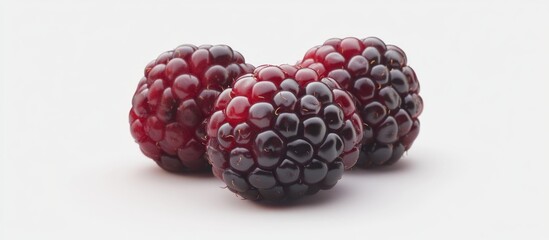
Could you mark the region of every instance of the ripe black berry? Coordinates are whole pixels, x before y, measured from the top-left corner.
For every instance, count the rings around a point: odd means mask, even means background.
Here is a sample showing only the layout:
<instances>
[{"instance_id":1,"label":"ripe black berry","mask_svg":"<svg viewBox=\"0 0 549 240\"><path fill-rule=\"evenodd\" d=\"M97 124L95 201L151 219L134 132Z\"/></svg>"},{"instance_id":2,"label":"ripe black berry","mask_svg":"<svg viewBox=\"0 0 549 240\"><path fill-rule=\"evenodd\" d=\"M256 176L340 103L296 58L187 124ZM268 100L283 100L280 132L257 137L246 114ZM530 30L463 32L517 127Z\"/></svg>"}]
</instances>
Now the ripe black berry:
<instances>
[{"instance_id":1,"label":"ripe black berry","mask_svg":"<svg viewBox=\"0 0 549 240\"><path fill-rule=\"evenodd\" d=\"M227 184L228 189L245 198L256 200L276 200L296 198L333 187L341 177L344 169L352 167L357 162L362 134L362 124L349 94L340 88L334 80L328 78L320 79L316 72L309 68L297 69L288 65L278 66L260 66L253 73L242 76L234 84L232 89L226 89L220 96L215 105L215 113L211 116L207 129L207 133L210 139L208 143L208 154L214 174Z\"/></svg>"}]
</instances>

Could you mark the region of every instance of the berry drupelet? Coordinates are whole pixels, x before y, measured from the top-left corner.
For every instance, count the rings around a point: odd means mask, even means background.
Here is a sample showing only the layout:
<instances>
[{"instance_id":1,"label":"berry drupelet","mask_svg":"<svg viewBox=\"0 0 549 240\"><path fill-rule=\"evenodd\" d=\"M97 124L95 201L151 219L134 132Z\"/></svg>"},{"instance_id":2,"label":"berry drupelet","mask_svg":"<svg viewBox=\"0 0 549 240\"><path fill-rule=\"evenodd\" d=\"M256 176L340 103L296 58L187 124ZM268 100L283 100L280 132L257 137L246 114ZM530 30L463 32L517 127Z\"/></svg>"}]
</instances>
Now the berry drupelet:
<instances>
[{"instance_id":1,"label":"berry drupelet","mask_svg":"<svg viewBox=\"0 0 549 240\"><path fill-rule=\"evenodd\" d=\"M254 67L246 63L242 55L225 45L203 45L199 47L192 45L182 45L173 50L165 52L146 66L144 76L139 83L133 98L129 118L131 129L131 134L144 154L155 161L160 167L167 171L174 172L194 171L206 169L208 165L205 155L207 137L205 129L207 119L212 113L213 105L219 94L241 75L252 72Z\"/></svg>"},{"instance_id":2,"label":"berry drupelet","mask_svg":"<svg viewBox=\"0 0 549 240\"><path fill-rule=\"evenodd\" d=\"M364 136L359 160L356 166L368 167L392 164L399 160L403 153L411 147L419 132L420 124L418 118L423 109L423 100L419 95L420 87L414 70L407 65L407 57L401 49L393 45L387 45L378 38L371 37L360 40L352 37L341 39L335 38L327 40L323 45L312 48L306 54L298 66L312 68L322 77L329 77L334 79L342 88L352 92L359 113L363 122Z\"/></svg>"},{"instance_id":3,"label":"berry drupelet","mask_svg":"<svg viewBox=\"0 0 549 240\"><path fill-rule=\"evenodd\" d=\"M258 67L253 74L244 75L235 81L233 87L222 92L215 104L215 111L208 122L207 133L210 138L207 151L214 174L226 183L229 190L245 198L255 200L276 200L293 199L316 193L321 189L331 189L341 177L345 168L351 168L357 161L362 137L362 123L349 93L341 89L334 80L327 78L321 79L314 70L307 68L298 69L289 65L273 66L267 65Z\"/></svg>"}]
</instances>

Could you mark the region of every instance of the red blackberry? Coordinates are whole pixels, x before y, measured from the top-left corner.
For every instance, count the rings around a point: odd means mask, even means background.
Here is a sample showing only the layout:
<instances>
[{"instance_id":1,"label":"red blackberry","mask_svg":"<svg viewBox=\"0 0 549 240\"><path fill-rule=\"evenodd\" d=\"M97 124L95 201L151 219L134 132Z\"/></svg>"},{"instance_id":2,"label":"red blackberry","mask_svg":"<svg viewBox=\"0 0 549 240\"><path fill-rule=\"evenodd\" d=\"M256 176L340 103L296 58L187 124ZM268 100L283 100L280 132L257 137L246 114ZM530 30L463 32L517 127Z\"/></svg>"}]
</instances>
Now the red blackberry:
<instances>
[{"instance_id":1,"label":"red blackberry","mask_svg":"<svg viewBox=\"0 0 549 240\"><path fill-rule=\"evenodd\" d=\"M335 79L341 87L350 91L354 97L364 125L364 138L360 156L357 166L367 167L392 164L401 158L403 153L411 147L419 132L420 124L418 117L421 113L423 108L422 98L418 95L420 90L419 83L413 69L407 65L407 59L405 53L399 48L393 45L387 45L379 39L374 37L370 37L361 40L354 38L339 39L335 38L327 40L323 45L310 49L298 66L312 68L316 70L321 77L329 77Z\"/></svg>"},{"instance_id":2,"label":"red blackberry","mask_svg":"<svg viewBox=\"0 0 549 240\"><path fill-rule=\"evenodd\" d=\"M131 128L131 134L144 154L155 161L160 167L167 171L176 172L200 170L208 166L205 156L206 145L205 119L211 115L214 103L219 94L237 78L242 75L253 71L253 66L245 63L242 55L225 45L203 45L199 47L192 45L182 45L173 50L165 52L146 66L144 76L139 83L133 98L129 117Z\"/></svg>"},{"instance_id":3,"label":"red blackberry","mask_svg":"<svg viewBox=\"0 0 549 240\"><path fill-rule=\"evenodd\" d=\"M307 68L299 69L289 65L258 67L253 73L242 76L234 83L233 88L222 92L215 105L215 111L208 122L207 133L210 138L208 145L208 155L215 175L226 183L230 190L245 198L256 200L276 200L296 198L308 194L313 194L322 189L328 189L334 186L341 177L345 167L350 167L356 163L362 136L362 126L360 118L355 112L355 106L347 92L340 89L336 82L328 78L320 79L315 71Z\"/></svg>"}]
</instances>

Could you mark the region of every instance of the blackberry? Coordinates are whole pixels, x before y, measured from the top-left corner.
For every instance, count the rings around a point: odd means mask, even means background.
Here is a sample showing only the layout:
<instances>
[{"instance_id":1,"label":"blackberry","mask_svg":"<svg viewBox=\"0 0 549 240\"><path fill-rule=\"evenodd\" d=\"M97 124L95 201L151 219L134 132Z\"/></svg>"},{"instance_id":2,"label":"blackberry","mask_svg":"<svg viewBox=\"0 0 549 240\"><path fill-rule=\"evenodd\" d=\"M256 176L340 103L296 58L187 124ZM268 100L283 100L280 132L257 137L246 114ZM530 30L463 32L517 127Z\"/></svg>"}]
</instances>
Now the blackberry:
<instances>
[{"instance_id":1,"label":"blackberry","mask_svg":"<svg viewBox=\"0 0 549 240\"><path fill-rule=\"evenodd\" d=\"M132 107L129 114L129 120L131 128L131 134L144 154L155 161L164 170L172 172L193 171L204 169L209 165L205 156L206 132L205 134L206 119L211 115L214 103L219 94L241 75L252 72L254 67L245 63L244 57L238 52L225 45L203 45L199 47L192 45L182 45L173 50L165 52L146 66L144 76L139 83L132 100Z\"/></svg>"},{"instance_id":2,"label":"blackberry","mask_svg":"<svg viewBox=\"0 0 549 240\"><path fill-rule=\"evenodd\" d=\"M227 184L228 189L247 199L258 200L273 200L292 199L315 193L322 189L331 189L341 177L344 169L352 167L357 161L362 135L362 126L360 118L355 112L355 106L347 92L341 89L334 80L327 78L320 79L315 71L307 68L297 69L291 65L273 66L259 66L253 73L242 76L234 83L233 88L222 92L215 105L215 111L208 122L207 133L210 139L208 143L208 154L214 174Z\"/></svg>"},{"instance_id":3,"label":"blackberry","mask_svg":"<svg viewBox=\"0 0 549 240\"><path fill-rule=\"evenodd\" d=\"M391 165L400 159L404 152L410 149L419 132L420 127L419 116L423 109L423 101L419 94L420 86L414 71L407 63L407 57L401 49L393 45L387 45L380 39L371 37L360 40L351 37L342 39L335 38L327 40L323 45L311 48L297 66L315 69L320 76L333 78L341 87L350 91L353 95L359 113L363 122L364 131L360 156L357 166L366 167L385 165Z\"/></svg>"}]
</instances>

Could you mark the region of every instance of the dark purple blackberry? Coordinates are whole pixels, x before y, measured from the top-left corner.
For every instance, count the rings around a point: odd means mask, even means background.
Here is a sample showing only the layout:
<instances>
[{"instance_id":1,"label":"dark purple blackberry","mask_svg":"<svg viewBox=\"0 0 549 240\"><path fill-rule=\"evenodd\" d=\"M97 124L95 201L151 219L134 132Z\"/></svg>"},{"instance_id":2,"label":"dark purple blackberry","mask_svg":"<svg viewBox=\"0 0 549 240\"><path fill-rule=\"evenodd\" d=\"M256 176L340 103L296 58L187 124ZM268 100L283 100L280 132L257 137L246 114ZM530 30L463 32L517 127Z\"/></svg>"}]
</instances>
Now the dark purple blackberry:
<instances>
[{"instance_id":1,"label":"dark purple blackberry","mask_svg":"<svg viewBox=\"0 0 549 240\"><path fill-rule=\"evenodd\" d=\"M321 189L331 189L341 177L345 168L351 167L357 162L362 134L362 126L360 118L355 112L355 106L347 92L340 89L336 82L329 78L319 79L316 72L309 68L298 69L288 65L278 66L260 66L253 73L242 76L234 84L232 89L226 89L220 96L215 105L216 112L211 116L206 132L210 138L208 145L208 155L215 175L227 184L228 189L247 199L258 200L274 200L291 199L318 192Z\"/></svg>"},{"instance_id":2,"label":"dark purple blackberry","mask_svg":"<svg viewBox=\"0 0 549 240\"><path fill-rule=\"evenodd\" d=\"M357 166L366 167L394 164L411 147L419 132L420 124L418 118L423 109L423 100L419 95L420 87L414 70L407 65L407 57L401 49L393 45L387 45L375 36L360 40L355 38L347 38L341 39L335 38L327 40L323 45L310 49L298 66L315 69L320 76L333 78L341 87L350 91L353 95L363 123L364 135L360 156Z\"/></svg>"},{"instance_id":3,"label":"dark purple blackberry","mask_svg":"<svg viewBox=\"0 0 549 240\"><path fill-rule=\"evenodd\" d=\"M206 142L205 120L211 115L214 103L221 91L229 87L232 82L241 75L252 72L254 67L245 63L242 55L225 45L203 45L199 47L192 45L181 45L175 49L162 54L146 66L144 76L139 83L133 98L129 117L131 128L131 134L144 154L155 161L164 170L173 172L192 171L204 169L209 165L205 158Z\"/></svg>"}]
</instances>

